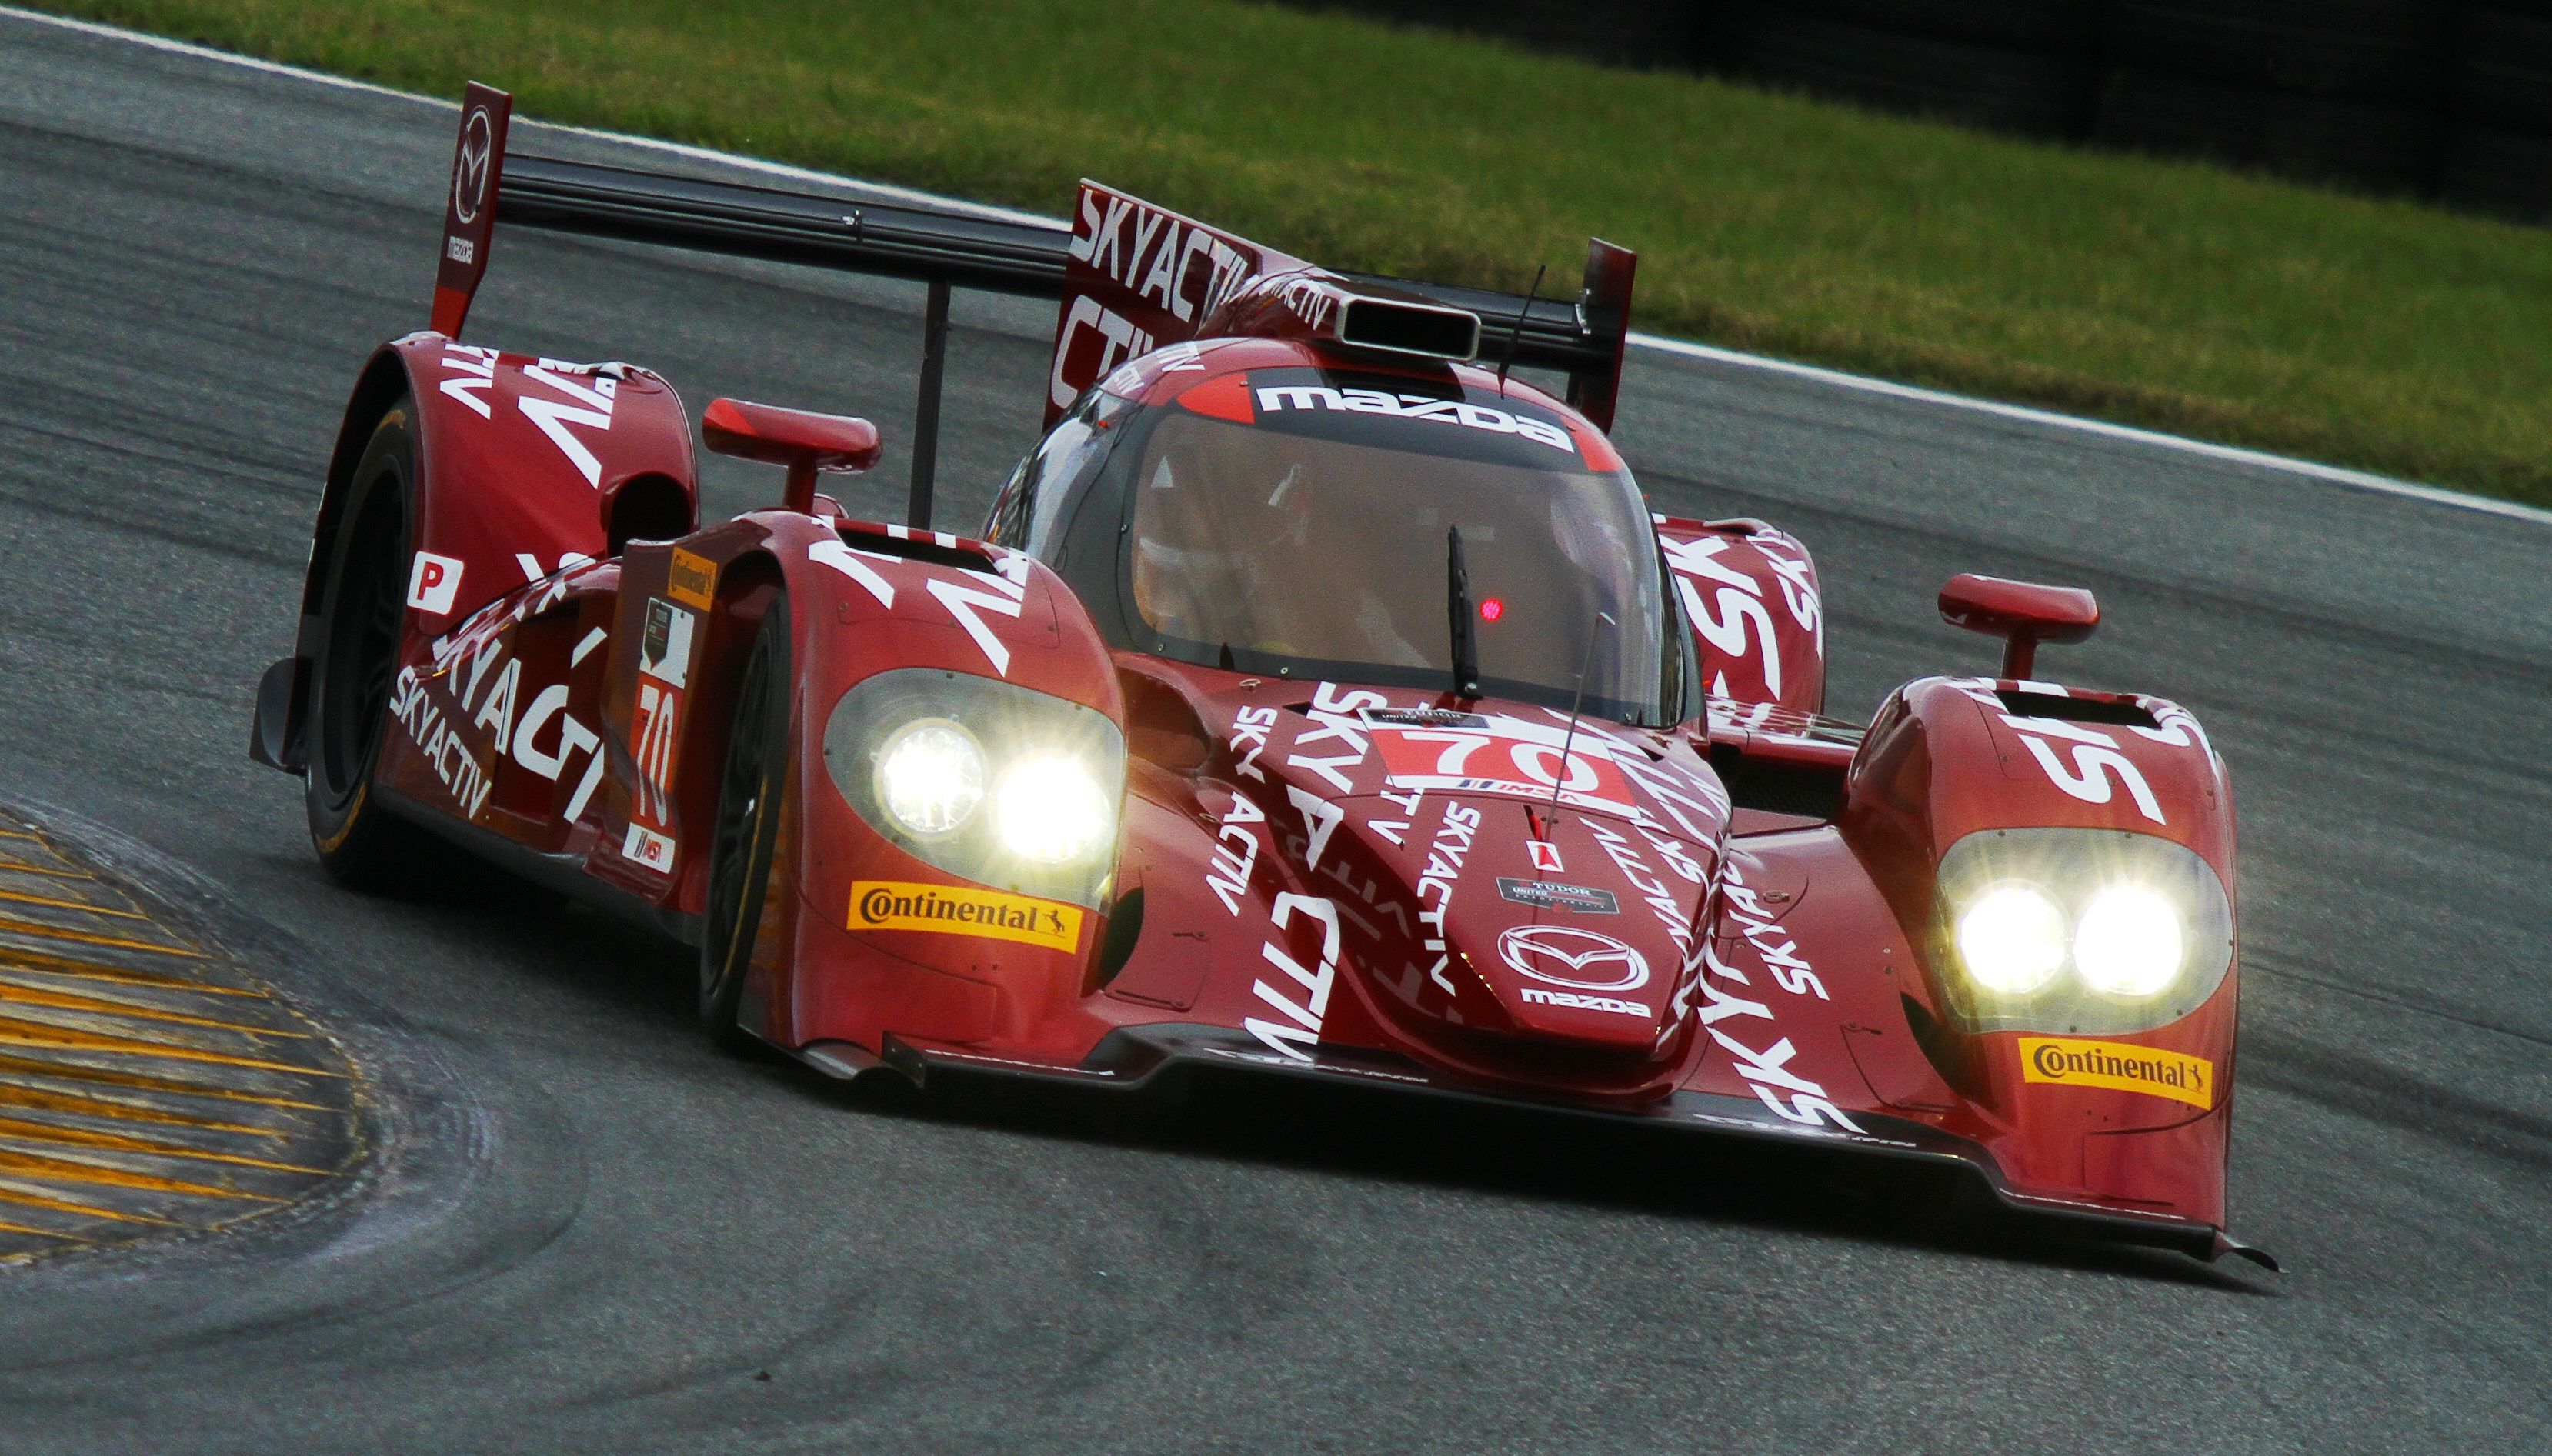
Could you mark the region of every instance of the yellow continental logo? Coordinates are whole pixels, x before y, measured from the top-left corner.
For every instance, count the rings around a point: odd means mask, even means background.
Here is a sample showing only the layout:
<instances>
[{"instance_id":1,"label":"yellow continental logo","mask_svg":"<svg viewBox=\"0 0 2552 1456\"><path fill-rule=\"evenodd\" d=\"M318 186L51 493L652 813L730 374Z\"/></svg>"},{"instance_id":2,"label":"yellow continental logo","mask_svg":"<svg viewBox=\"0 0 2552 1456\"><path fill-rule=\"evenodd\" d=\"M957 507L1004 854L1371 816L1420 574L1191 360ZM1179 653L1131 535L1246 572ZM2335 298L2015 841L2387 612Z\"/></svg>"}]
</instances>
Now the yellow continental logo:
<instances>
[{"instance_id":1,"label":"yellow continental logo","mask_svg":"<svg viewBox=\"0 0 2552 1456\"><path fill-rule=\"evenodd\" d=\"M905 930L968 936L988 936L1068 951L1078 947L1084 910L1073 905L998 891L910 883L862 881L853 884L847 926L854 930Z\"/></svg>"},{"instance_id":2,"label":"yellow continental logo","mask_svg":"<svg viewBox=\"0 0 2552 1456\"><path fill-rule=\"evenodd\" d=\"M713 604L717 568L711 561L680 548L673 550L669 571L668 594L676 600L702 610L709 609Z\"/></svg>"},{"instance_id":3,"label":"yellow continental logo","mask_svg":"<svg viewBox=\"0 0 2552 1456\"><path fill-rule=\"evenodd\" d=\"M2215 1094L2213 1063L2200 1058L2164 1050L2106 1041L2022 1037L2019 1044L2026 1083L2091 1087L2139 1092L2170 1098L2203 1109L2211 1109Z\"/></svg>"}]
</instances>

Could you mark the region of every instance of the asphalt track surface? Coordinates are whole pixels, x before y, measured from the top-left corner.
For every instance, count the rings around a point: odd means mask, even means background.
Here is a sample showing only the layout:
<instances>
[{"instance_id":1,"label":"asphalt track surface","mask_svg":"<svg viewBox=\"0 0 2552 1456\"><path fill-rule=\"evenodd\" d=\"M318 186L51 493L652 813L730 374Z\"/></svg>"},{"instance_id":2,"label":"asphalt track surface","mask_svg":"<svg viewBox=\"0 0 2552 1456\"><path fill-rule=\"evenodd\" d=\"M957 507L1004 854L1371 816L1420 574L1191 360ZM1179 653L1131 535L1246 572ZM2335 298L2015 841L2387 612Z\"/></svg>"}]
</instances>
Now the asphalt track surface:
<instances>
[{"instance_id":1,"label":"asphalt track surface","mask_svg":"<svg viewBox=\"0 0 2552 1456\"><path fill-rule=\"evenodd\" d=\"M320 471L352 373L372 343L423 323L452 114L0 18L0 790L194 906L346 1039L375 1087L372 1168L332 1197L240 1234L0 1270L0 1445L10 1450L377 1450L2544 1451L2552 1435L2552 1001L2545 994L2552 528L1702 361L1635 357L1619 439L1661 507L1775 519L1817 550L1829 589L1837 709L1858 714L1905 676L1984 664L1991 647L1938 624L1931 593L1965 568L2093 586L2112 625L2049 663L2073 680L2171 693L2207 721L2242 794L2247 991L2231 1189L2235 1230L2286 1259L2286 1277L1979 1230L1860 1190L1853 1169L1235 1095L1162 1121L1092 1109L844 1097L797 1070L716 1055L691 1027L687 961L578 912L536 918L434 895L363 899L329 886L310 862L295 785L243 758L250 684L286 644ZM699 405L716 392L870 414L898 441L909 423L920 290L519 233L502 237L472 332L511 347L660 366ZM1033 428L1049 315L960 295L943 465L944 522L971 523ZM709 465L710 506L743 509L773 490L755 467ZM903 475L894 453L866 503L890 511Z\"/></svg>"}]
</instances>

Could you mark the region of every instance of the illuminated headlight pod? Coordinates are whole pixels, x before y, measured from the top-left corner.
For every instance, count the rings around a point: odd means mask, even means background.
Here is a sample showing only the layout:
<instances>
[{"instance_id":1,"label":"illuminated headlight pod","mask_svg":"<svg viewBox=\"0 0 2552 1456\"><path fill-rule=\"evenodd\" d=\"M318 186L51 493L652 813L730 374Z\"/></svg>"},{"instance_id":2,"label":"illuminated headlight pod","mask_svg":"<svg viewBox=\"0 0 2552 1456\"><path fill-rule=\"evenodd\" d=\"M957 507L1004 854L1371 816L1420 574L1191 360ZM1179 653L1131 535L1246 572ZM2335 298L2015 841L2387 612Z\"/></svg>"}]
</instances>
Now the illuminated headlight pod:
<instances>
[{"instance_id":1,"label":"illuminated headlight pod","mask_svg":"<svg viewBox=\"0 0 2552 1456\"><path fill-rule=\"evenodd\" d=\"M1963 838L1944 855L1939 869L1936 942L1954 1017L1969 1031L2020 1030L2075 1034L2122 1034L2152 1029L2186 1016L2212 995L2229 970L2235 945L2229 895L2211 867L2193 851L2154 836L2123 831L2036 828L1982 831Z\"/></svg>"},{"instance_id":2,"label":"illuminated headlight pod","mask_svg":"<svg viewBox=\"0 0 2552 1456\"><path fill-rule=\"evenodd\" d=\"M932 866L997 888L1100 908L1113 876L1124 780L1124 743L1116 725L1092 708L994 679L934 669L904 669L879 674L856 684L835 704L824 731L824 757L830 776L852 808L890 841Z\"/></svg>"}]
</instances>

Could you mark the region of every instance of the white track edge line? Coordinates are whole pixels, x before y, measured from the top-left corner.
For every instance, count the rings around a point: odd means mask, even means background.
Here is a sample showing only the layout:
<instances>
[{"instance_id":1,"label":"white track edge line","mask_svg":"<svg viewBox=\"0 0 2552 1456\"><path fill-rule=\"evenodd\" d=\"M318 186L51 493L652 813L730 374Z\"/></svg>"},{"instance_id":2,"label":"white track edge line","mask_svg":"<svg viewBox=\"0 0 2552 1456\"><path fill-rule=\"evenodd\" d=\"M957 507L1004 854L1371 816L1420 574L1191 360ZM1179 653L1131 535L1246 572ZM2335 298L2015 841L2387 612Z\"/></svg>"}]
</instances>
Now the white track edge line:
<instances>
[{"instance_id":1,"label":"white track edge line","mask_svg":"<svg viewBox=\"0 0 2552 1456\"><path fill-rule=\"evenodd\" d=\"M777 177L848 187L899 200L1010 222L1063 230L1064 223L1047 216L888 183L876 182L666 140L517 116L522 125L625 145L696 160L711 161ZM332 87L457 111L459 102L122 28L0 4L0 16Z\"/></svg>"},{"instance_id":2,"label":"white track edge line","mask_svg":"<svg viewBox=\"0 0 2552 1456\"><path fill-rule=\"evenodd\" d=\"M1991 415L2195 455L2223 462L2301 475L2324 482L2552 525L2552 511L2518 502L2471 494L2305 460L2006 402L1925 388L1838 370L1635 331L1629 338L1634 345L1668 354L1789 375L1861 392Z\"/></svg>"},{"instance_id":3,"label":"white track edge line","mask_svg":"<svg viewBox=\"0 0 2552 1456\"><path fill-rule=\"evenodd\" d=\"M1855 391L1994 416L2300 476L2352 488L2552 526L2552 511L2517 502L2461 492L2281 455L1999 401L1942 391L1682 340L1634 331L1628 342L1644 349L1723 364L1778 373ZM901 200L1015 223L1061 229L1066 225L1050 216L654 138L522 118L527 125L795 180L842 186ZM1 16L315 83L458 111L457 102L127 29L0 4Z\"/></svg>"}]
</instances>

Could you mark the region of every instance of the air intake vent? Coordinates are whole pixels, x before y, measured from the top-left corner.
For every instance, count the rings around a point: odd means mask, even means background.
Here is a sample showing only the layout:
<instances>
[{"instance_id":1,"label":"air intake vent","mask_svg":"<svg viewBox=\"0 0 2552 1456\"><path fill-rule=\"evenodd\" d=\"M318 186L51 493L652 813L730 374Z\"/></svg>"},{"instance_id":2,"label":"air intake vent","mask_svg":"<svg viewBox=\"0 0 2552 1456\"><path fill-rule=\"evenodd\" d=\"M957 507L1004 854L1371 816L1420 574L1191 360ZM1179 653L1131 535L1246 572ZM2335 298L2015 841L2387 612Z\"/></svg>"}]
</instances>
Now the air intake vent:
<instances>
[{"instance_id":1,"label":"air intake vent","mask_svg":"<svg viewBox=\"0 0 2552 1456\"><path fill-rule=\"evenodd\" d=\"M2070 696L2011 689L1997 689L1996 694L2007 710L2015 715L2064 721L2147 728L2160 727L2152 713L2136 702L2122 698Z\"/></svg>"},{"instance_id":2,"label":"air intake vent","mask_svg":"<svg viewBox=\"0 0 2552 1456\"><path fill-rule=\"evenodd\" d=\"M1337 330L1338 342L1355 347L1458 361L1470 361L1477 356L1481 325L1479 317L1469 311L1352 296L1345 302Z\"/></svg>"}]
</instances>

